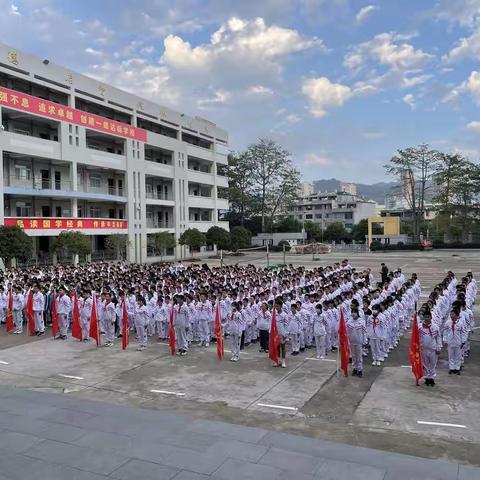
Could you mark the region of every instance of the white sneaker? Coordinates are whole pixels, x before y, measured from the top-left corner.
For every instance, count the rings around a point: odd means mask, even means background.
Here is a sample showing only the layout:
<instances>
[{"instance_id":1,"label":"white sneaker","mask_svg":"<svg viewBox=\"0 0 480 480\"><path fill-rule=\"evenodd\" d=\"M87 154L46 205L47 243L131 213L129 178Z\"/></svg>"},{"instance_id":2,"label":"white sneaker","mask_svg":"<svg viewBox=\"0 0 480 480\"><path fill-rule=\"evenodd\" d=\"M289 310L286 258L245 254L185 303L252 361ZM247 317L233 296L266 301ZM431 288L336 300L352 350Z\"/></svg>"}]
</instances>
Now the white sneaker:
<instances>
[{"instance_id":1,"label":"white sneaker","mask_svg":"<svg viewBox=\"0 0 480 480\"><path fill-rule=\"evenodd\" d=\"M321 359L321 357L322 356L318 355L317 354L316 359Z\"/></svg>"},{"instance_id":2,"label":"white sneaker","mask_svg":"<svg viewBox=\"0 0 480 480\"><path fill-rule=\"evenodd\" d=\"M320 357L320 359L324 360L322 359L326 358L322 355Z\"/></svg>"},{"instance_id":3,"label":"white sneaker","mask_svg":"<svg viewBox=\"0 0 480 480\"><path fill-rule=\"evenodd\" d=\"M234 362L235 361L235 357L233 355L230 359L230 361Z\"/></svg>"},{"instance_id":4,"label":"white sneaker","mask_svg":"<svg viewBox=\"0 0 480 480\"><path fill-rule=\"evenodd\" d=\"M376 366L378 362L377 361L373 361L372 364L374 366Z\"/></svg>"},{"instance_id":5,"label":"white sneaker","mask_svg":"<svg viewBox=\"0 0 480 480\"><path fill-rule=\"evenodd\" d=\"M208 348L209 347L209 343L207 341L205 344L205 348Z\"/></svg>"},{"instance_id":6,"label":"white sneaker","mask_svg":"<svg viewBox=\"0 0 480 480\"><path fill-rule=\"evenodd\" d=\"M377 366L381 366L381 362L379 361L377 361L376 364Z\"/></svg>"}]
</instances>

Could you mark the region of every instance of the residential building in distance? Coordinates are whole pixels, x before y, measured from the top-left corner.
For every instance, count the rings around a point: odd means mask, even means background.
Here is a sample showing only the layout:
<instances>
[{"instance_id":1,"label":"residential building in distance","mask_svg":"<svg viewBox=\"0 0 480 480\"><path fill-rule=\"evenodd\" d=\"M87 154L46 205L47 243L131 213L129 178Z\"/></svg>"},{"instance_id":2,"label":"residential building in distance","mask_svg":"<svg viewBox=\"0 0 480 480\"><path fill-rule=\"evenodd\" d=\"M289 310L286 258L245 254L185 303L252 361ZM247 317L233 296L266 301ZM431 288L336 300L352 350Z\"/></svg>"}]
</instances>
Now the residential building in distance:
<instances>
[{"instance_id":1,"label":"residential building in distance","mask_svg":"<svg viewBox=\"0 0 480 480\"><path fill-rule=\"evenodd\" d=\"M351 194L352 195L357 195L357 185L354 183L346 183L342 182L340 185L340 191Z\"/></svg>"},{"instance_id":2,"label":"residential building in distance","mask_svg":"<svg viewBox=\"0 0 480 480\"><path fill-rule=\"evenodd\" d=\"M356 224L362 220L377 215L376 203L371 200L367 200L357 195L353 195L346 192L334 192L330 193L317 193L303 197L290 209L289 213L300 221L308 221L319 224L325 229L330 223L342 223L348 231Z\"/></svg>"},{"instance_id":3,"label":"residential building in distance","mask_svg":"<svg viewBox=\"0 0 480 480\"><path fill-rule=\"evenodd\" d=\"M302 197L306 196L311 195L314 193L314 188L313 183L309 182L304 182L301 184L301 188L299 194Z\"/></svg>"},{"instance_id":4,"label":"residential building in distance","mask_svg":"<svg viewBox=\"0 0 480 480\"><path fill-rule=\"evenodd\" d=\"M0 157L2 161L0 172L0 224L21 226L34 239L35 254L48 254L52 241L62 230L78 230L91 237L93 253L104 251L106 237L111 234L128 234L127 259L136 262L156 261L160 257L149 247L149 238L157 232L166 231L178 238L187 229L196 228L203 232L215 225L228 229L228 222L221 220L228 207L226 192L228 185L226 174L228 135L226 131L206 119L188 116L52 63L0 43ZM188 252L178 246L176 251L160 252L179 259Z\"/></svg>"}]
</instances>

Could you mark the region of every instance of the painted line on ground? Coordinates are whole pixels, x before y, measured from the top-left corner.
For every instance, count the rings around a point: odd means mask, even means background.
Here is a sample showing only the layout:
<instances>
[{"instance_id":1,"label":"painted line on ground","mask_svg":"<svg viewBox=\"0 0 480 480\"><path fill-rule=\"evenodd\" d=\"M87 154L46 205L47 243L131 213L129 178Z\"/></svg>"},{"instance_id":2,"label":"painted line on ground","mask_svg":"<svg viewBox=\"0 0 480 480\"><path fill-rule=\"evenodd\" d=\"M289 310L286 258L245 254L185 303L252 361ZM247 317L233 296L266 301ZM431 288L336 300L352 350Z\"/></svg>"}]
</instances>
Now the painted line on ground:
<instances>
[{"instance_id":1,"label":"painted line on ground","mask_svg":"<svg viewBox=\"0 0 480 480\"><path fill-rule=\"evenodd\" d=\"M70 375L62 374L58 374L58 376L59 376L70 379L82 380L85 378L83 377Z\"/></svg>"},{"instance_id":2,"label":"painted line on ground","mask_svg":"<svg viewBox=\"0 0 480 480\"><path fill-rule=\"evenodd\" d=\"M468 427L464 425L458 424L454 424L437 422L421 421L417 421L418 424L424 425L441 426L450 427L467 429Z\"/></svg>"},{"instance_id":3,"label":"painted line on ground","mask_svg":"<svg viewBox=\"0 0 480 480\"><path fill-rule=\"evenodd\" d=\"M307 357L306 360L322 361L327 362L332 362L336 363L336 360L332 359L320 359L313 357Z\"/></svg>"},{"instance_id":4,"label":"painted line on ground","mask_svg":"<svg viewBox=\"0 0 480 480\"><path fill-rule=\"evenodd\" d=\"M283 406L279 405L265 404L261 403L257 403L258 406L263 407L277 409L292 411L298 411L298 408L294 407Z\"/></svg>"},{"instance_id":5,"label":"painted line on ground","mask_svg":"<svg viewBox=\"0 0 480 480\"><path fill-rule=\"evenodd\" d=\"M5 365L9 365L9 363L5 361L0 360L0 364Z\"/></svg>"},{"instance_id":6,"label":"painted line on ground","mask_svg":"<svg viewBox=\"0 0 480 480\"><path fill-rule=\"evenodd\" d=\"M411 366L409 365L401 365L400 368L411 368Z\"/></svg>"},{"instance_id":7,"label":"painted line on ground","mask_svg":"<svg viewBox=\"0 0 480 480\"><path fill-rule=\"evenodd\" d=\"M152 390L149 391L152 393L157 393L166 395L179 396L184 396L187 394L183 393L169 391L152 389Z\"/></svg>"}]
</instances>

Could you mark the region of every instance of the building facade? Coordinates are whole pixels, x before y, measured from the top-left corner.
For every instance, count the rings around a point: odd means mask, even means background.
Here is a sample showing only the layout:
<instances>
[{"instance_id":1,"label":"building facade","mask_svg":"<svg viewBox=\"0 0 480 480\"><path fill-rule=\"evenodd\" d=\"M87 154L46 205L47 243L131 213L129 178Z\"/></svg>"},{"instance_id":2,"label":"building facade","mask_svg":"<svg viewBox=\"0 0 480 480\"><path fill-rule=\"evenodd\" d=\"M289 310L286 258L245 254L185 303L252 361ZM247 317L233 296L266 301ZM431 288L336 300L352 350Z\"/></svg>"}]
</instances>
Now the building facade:
<instances>
[{"instance_id":1,"label":"building facade","mask_svg":"<svg viewBox=\"0 0 480 480\"><path fill-rule=\"evenodd\" d=\"M320 225L322 229L327 227L330 223L342 223L347 230L349 230L360 221L369 217L376 216L377 210L375 202L346 192L335 192L333 193L317 193L304 197L293 206L291 208L289 213L302 222L309 221Z\"/></svg>"},{"instance_id":2,"label":"building facade","mask_svg":"<svg viewBox=\"0 0 480 480\"><path fill-rule=\"evenodd\" d=\"M228 207L226 192L228 185L226 174L228 133L206 119L188 116L39 58L0 44L0 157L4 166L0 170L0 224L21 226L34 239L35 253L40 255L49 251L52 239L64 230L78 230L91 237L94 252L104 250L106 236L113 234L128 234L127 259L136 262L156 261L158 253L150 248L149 238L157 232L166 231L178 238L186 230L193 227L205 233L213 224L228 230L228 222L221 220ZM178 246L174 251L160 253L181 258L188 252Z\"/></svg>"}]
</instances>

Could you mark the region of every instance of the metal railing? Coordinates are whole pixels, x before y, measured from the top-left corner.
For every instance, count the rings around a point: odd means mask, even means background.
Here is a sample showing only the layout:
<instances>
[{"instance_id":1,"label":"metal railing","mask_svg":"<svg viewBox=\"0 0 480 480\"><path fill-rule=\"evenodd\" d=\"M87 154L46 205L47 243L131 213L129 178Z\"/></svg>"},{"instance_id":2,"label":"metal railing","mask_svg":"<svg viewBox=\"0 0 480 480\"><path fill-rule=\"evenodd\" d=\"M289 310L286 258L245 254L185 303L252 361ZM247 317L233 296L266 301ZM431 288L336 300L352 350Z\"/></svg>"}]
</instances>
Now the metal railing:
<instances>
[{"instance_id":1,"label":"metal railing","mask_svg":"<svg viewBox=\"0 0 480 480\"><path fill-rule=\"evenodd\" d=\"M23 177L11 176L9 177L5 177L6 182L5 185L14 188L30 189L41 190L51 190L68 191L72 191L72 181L62 181L47 179L37 176L33 176L29 178Z\"/></svg>"},{"instance_id":2,"label":"metal railing","mask_svg":"<svg viewBox=\"0 0 480 480\"><path fill-rule=\"evenodd\" d=\"M167 200L172 201L174 196L169 193L166 196L164 192L159 192L155 190L148 190L147 188L146 193L146 198L151 199L163 200Z\"/></svg>"},{"instance_id":3,"label":"metal railing","mask_svg":"<svg viewBox=\"0 0 480 480\"><path fill-rule=\"evenodd\" d=\"M120 188L108 186L94 186L82 183L79 183L77 190L82 192L103 194L115 196L123 196L124 192L123 188Z\"/></svg>"}]
</instances>

